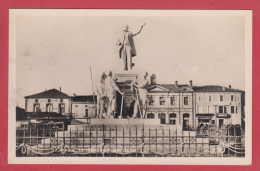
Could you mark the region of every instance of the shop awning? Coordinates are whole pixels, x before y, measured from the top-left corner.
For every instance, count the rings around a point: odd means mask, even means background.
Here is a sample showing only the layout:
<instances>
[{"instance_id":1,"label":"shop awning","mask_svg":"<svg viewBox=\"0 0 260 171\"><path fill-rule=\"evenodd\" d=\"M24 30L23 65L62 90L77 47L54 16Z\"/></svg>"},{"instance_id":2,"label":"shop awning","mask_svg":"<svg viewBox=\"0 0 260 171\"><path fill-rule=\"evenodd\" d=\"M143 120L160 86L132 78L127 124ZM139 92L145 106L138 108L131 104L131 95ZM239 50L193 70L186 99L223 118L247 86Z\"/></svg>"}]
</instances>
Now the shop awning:
<instances>
[{"instance_id":1,"label":"shop awning","mask_svg":"<svg viewBox=\"0 0 260 171\"><path fill-rule=\"evenodd\" d=\"M200 118L204 117L202 118L210 118L214 116L214 113L198 113L197 112L196 117Z\"/></svg>"}]
</instances>

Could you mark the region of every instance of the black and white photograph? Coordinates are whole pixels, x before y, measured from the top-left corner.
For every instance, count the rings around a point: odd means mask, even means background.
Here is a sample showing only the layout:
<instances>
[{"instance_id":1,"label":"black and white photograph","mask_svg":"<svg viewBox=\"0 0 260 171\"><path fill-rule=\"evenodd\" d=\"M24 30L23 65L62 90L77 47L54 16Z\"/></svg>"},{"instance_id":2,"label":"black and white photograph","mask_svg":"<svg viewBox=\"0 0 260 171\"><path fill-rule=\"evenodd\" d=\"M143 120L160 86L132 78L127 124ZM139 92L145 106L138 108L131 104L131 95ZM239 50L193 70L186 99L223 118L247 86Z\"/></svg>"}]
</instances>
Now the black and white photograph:
<instances>
[{"instance_id":1,"label":"black and white photograph","mask_svg":"<svg viewBox=\"0 0 260 171\"><path fill-rule=\"evenodd\" d=\"M9 88L8 141L8 155L10 163L63 164L175 164L243 165L251 164L252 148L252 32L252 12L244 10L220 10L216 11L204 10L107 10L25 9L12 9L10 12Z\"/></svg>"}]
</instances>

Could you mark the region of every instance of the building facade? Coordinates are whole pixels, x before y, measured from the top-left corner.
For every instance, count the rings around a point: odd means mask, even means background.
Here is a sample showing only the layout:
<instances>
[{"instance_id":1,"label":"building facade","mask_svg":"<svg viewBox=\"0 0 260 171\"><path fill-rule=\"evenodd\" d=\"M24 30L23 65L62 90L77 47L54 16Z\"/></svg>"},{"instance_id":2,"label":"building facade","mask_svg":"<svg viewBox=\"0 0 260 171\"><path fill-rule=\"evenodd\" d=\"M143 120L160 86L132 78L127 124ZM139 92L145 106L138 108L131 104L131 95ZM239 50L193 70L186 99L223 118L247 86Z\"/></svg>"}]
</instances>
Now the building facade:
<instances>
[{"instance_id":1,"label":"building facade","mask_svg":"<svg viewBox=\"0 0 260 171\"><path fill-rule=\"evenodd\" d=\"M152 74L150 84L148 88L145 119L160 119L162 124L166 124L175 125L181 127L185 130L195 130L201 123L209 125L213 125L220 129L224 125L233 124L237 124L241 125L245 115L244 109L245 105L245 92L243 91L231 88L231 86L227 87L219 86L193 86L191 81L187 84L178 84L177 80L174 84L156 84L156 76ZM58 113L67 116L71 116L74 118L96 118L96 105L97 99L93 95L85 96L77 96L75 95L71 97L64 93L55 89L51 89L43 92L25 97L25 113Z\"/></svg>"},{"instance_id":2,"label":"building facade","mask_svg":"<svg viewBox=\"0 0 260 171\"><path fill-rule=\"evenodd\" d=\"M95 101L92 94L92 97L91 95L89 96L76 96L72 97L72 117L75 118L95 118L96 116L96 104L97 100L95 95Z\"/></svg>"},{"instance_id":3,"label":"building facade","mask_svg":"<svg viewBox=\"0 0 260 171\"><path fill-rule=\"evenodd\" d=\"M216 125L216 127L220 128L224 125L231 124L237 124L241 125L241 122L244 115L244 109L245 103L244 98L244 91L239 90L230 88L232 86L227 87L217 86L195 86L193 88L194 92L194 96L196 120L195 121L196 125L201 124L199 123Z\"/></svg>"},{"instance_id":4,"label":"building facade","mask_svg":"<svg viewBox=\"0 0 260 171\"><path fill-rule=\"evenodd\" d=\"M194 127L194 110L193 95L193 91L190 85L180 85L176 80L176 84L157 84L153 85L148 88L148 99L146 113L147 118L157 118L161 119L161 124L170 124L174 125L181 126L185 129L190 129L188 128Z\"/></svg>"},{"instance_id":5,"label":"building facade","mask_svg":"<svg viewBox=\"0 0 260 171\"><path fill-rule=\"evenodd\" d=\"M55 89L50 89L52 90L47 90L43 92L28 96L25 97L25 112L28 113L40 114L41 113L58 113L63 115L70 116L71 114L71 97L64 93L60 91Z\"/></svg>"}]
</instances>

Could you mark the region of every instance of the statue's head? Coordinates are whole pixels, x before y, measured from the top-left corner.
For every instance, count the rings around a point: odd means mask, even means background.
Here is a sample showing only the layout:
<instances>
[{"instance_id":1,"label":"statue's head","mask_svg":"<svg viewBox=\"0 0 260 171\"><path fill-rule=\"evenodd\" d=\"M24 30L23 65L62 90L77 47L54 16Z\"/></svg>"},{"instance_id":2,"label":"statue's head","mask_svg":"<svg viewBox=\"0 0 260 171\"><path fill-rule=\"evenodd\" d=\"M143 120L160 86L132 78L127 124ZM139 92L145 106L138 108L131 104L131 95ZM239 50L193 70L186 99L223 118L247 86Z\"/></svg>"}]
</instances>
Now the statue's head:
<instances>
[{"instance_id":1,"label":"statue's head","mask_svg":"<svg viewBox=\"0 0 260 171\"><path fill-rule=\"evenodd\" d=\"M112 72L113 71L109 70L107 72L106 70L106 75L111 77L112 76Z\"/></svg>"},{"instance_id":2,"label":"statue's head","mask_svg":"<svg viewBox=\"0 0 260 171\"><path fill-rule=\"evenodd\" d=\"M107 76L105 72L102 72L101 77L101 79L106 79Z\"/></svg>"},{"instance_id":3,"label":"statue's head","mask_svg":"<svg viewBox=\"0 0 260 171\"><path fill-rule=\"evenodd\" d=\"M127 25L125 25L123 30L126 31L130 30L129 29L129 26Z\"/></svg>"}]
</instances>

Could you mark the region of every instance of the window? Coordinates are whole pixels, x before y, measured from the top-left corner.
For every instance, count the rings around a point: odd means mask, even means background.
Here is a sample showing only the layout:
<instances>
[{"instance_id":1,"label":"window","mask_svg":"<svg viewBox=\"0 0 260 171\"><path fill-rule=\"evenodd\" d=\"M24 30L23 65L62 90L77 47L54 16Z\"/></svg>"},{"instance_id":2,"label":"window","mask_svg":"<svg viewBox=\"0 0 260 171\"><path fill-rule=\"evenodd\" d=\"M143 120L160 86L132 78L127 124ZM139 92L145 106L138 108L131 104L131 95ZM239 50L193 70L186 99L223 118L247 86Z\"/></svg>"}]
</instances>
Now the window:
<instances>
[{"instance_id":1,"label":"window","mask_svg":"<svg viewBox=\"0 0 260 171\"><path fill-rule=\"evenodd\" d=\"M59 113L65 113L65 104L59 104Z\"/></svg>"},{"instance_id":2,"label":"window","mask_svg":"<svg viewBox=\"0 0 260 171\"><path fill-rule=\"evenodd\" d=\"M48 102L51 102L51 99L48 99Z\"/></svg>"},{"instance_id":3,"label":"window","mask_svg":"<svg viewBox=\"0 0 260 171\"><path fill-rule=\"evenodd\" d=\"M215 120L212 120L211 123L214 124L215 124Z\"/></svg>"},{"instance_id":4,"label":"window","mask_svg":"<svg viewBox=\"0 0 260 171\"><path fill-rule=\"evenodd\" d=\"M188 105L188 97L184 97L184 105Z\"/></svg>"},{"instance_id":5,"label":"window","mask_svg":"<svg viewBox=\"0 0 260 171\"><path fill-rule=\"evenodd\" d=\"M209 95L209 101L211 101L211 95Z\"/></svg>"},{"instance_id":6,"label":"window","mask_svg":"<svg viewBox=\"0 0 260 171\"><path fill-rule=\"evenodd\" d=\"M63 99L60 99L60 102L63 102Z\"/></svg>"},{"instance_id":7,"label":"window","mask_svg":"<svg viewBox=\"0 0 260 171\"><path fill-rule=\"evenodd\" d=\"M164 97L160 97L160 105L165 105L165 98Z\"/></svg>"},{"instance_id":8,"label":"window","mask_svg":"<svg viewBox=\"0 0 260 171\"><path fill-rule=\"evenodd\" d=\"M154 104L154 100L153 96L148 96L148 102L149 100L148 104L150 105L153 105Z\"/></svg>"},{"instance_id":9,"label":"window","mask_svg":"<svg viewBox=\"0 0 260 171\"><path fill-rule=\"evenodd\" d=\"M223 113L223 106L219 106L219 113Z\"/></svg>"},{"instance_id":10,"label":"window","mask_svg":"<svg viewBox=\"0 0 260 171\"><path fill-rule=\"evenodd\" d=\"M190 116L190 115L186 113L187 114L183 114L183 118L189 118Z\"/></svg>"},{"instance_id":11,"label":"window","mask_svg":"<svg viewBox=\"0 0 260 171\"><path fill-rule=\"evenodd\" d=\"M219 113L227 113L227 109L226 106L219 106Z\"/></svg>"},{"instance_id":12,"label":"window","mask_svg":"<svg viewBox=\"0 0 260 171\"><path fill-rule=\"evenodd\" d=\"M220 101L223 101L223 95L220 95Z\"/></svg>"},{"instance_id":13,"label":"window","mask_svg":"<svg viewBox=\"0 0 260 171\"><path fill-rule=\"evenodd\" d=\"M201 97L202 98L200 94L199 96L199 101L201 101Z\"/></svg>"},{"instance_id":14,"label":"window","mask_svg":"<svg viewBox=\"0 0 260 171\"><path fill-rule=\"evenodd\" d=\"M165 120L166 116L164 113L160 113L158 116L158 120L159 119L162 121L159 123L164 124L165 124Z\"/></svg>"},{"instance_id":15,"label":"window","mask_svg":"<svg viewBox=\"0 0 260 171\"><path fill-rule=\"evenodd\" d=\"M35 99L36 104L38 101L38 99Z\"/></svg>"},{"instance_id":16,"label":"window","mask_svg":"<svg viewBox=\"0 0 260 171\"><path fill-rule=\"evenodd\" d=\"M236 115L237 113L237 105L236 107Z\"/></svg>"},{"instance_id":17,"label":"window","mask_svg":"<svg viewBox=\"0 0 260 171\"><path fill-rule=\"evenodd\" d=\"M52 112L52 104L47 104L46 107L46 112Z\"/></svg>"},{"instance_id":18,"label":"window","mask_svg":"<svg viewBox=\"0 0 260 171\"><path fill-rule=\"evenodd\" d=\"M231 95L231 101L234 101L234 95Z\"/></svg>"},{"instance_id":19,"label":"window","mask_svg":"<svg viewBox=\"0 0 260 171\"><path fill-rule=\"evenodd\" d=\"M176 114L175 113L171 113L173 114L170 114L170 118L176 118Z\"/></svg>"},{"instance_id":20,"label":"window","mask_svg":"<svg viewBox=\"0 0 260 171\"><path fill-rule=\"evenodd\" d=\"M172 97L171 97L170 101L171 99L171 105L175 105L175 100L176 100L174 96Z\"/></svg>"},{"instance_id":21,"label":"window","mask_svg":"<svg viewBox=\"0 0 260 171\"><path fill-rule=\"evenodd\" d=\"M148 113L147 116L148 119L152 119L156 117L155 116L153 113Z\"/></svg>"},{"instance_id":22,"label":"window","mask_svg":"<svg viewBox=\"0 0 260 171\"><path fill-rule=\"evenodd\" d=\"M34 104L34 107L33 112L40 112L40 104Z\"/></svg>"},{"instance_id":23,"label":"window","mask_svg":"<svg viewBox=\"0 0 260 171\"><path fill-rule=\"evenodd\" d=\"M88 109L85 109L85 117L88 117Z\"/></svg>"},{"instance_id":24,"label":"window","mask_svg":"<svg viewBox=\"0 0 260 171\"><path fill-rule=\"evenodd\" d=\"M170 120L170 124L175 125L176 125L176 120Z\"/></svg>"},{"instance_id":25,"label":"window","mask_svg":"<svg viewBox=\"0 0 260 171\"><path fill-rule=\"evenodd\" d=\"M234 106L231 106L231 114L234 114L235 110L234 112Z\"/></svg>"}]
</instances>

